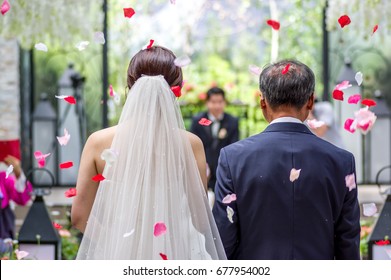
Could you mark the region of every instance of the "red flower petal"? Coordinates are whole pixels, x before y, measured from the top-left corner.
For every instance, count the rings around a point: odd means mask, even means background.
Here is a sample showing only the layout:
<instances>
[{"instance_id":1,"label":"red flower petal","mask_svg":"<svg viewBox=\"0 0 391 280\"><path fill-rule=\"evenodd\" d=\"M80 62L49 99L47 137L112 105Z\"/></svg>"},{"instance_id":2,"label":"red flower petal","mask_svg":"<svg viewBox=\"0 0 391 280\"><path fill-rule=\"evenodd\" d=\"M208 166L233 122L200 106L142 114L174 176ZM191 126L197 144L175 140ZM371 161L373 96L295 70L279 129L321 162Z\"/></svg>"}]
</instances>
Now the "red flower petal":
<instances>
[{"instance_id":1,"label":"red flower petal","mask_svg":"<svg viewBox=\"0 0 391 280\"><path fill-rule=\"evenodd\" d=\"M280 23L277 21L269 19L270 20L268 20L265 22L275 30L279 30L280 28Z\"/></svg>"},{"instance_id":2,"label":"red flower petal","mask_svg":"<svg viewBox=\"0 0 391 280\"><path fill-rule=\"evenodd\" d=\"M10 5L8 1L6 0L4 0L1 6L0 11L2 15L5 15L9 10L10 9Z\"/></svg>"},{"instance_id":3,"label":"red flower petal","mask_svg":"<svg viewBox=\"0 0 391 280\"><path fill-rule=\"evenodd\" d=\"M167 256L165 254L161 253L158 254L161 256L162 260L168 260Z\"/></svg>"},{"instance_id":4,"label":"red flower petal","mask_svg":"<svg viewBox=\"0 0 391 280\"><path fill-rule=\"evenodd\" d=\"M363 99L361 103L361 104L365 105L369 107L374 106L376 106L376 102L374 100L370 99Z\"/></svg>"},{"instance_id":5,"label":"red flower petal","mask_svg":"<svg viewBox=\"0 0 391 280\"><path fill-rule=\"evenodd\" d=\"M53 226L57 229L62 229L62 226L54 222L53 221Z\"/></svg>"},{"instance_id":6,"label":"red flower petal","mask_svg":"<svg viewBox=\"0 0 391 280\"><path fill-rule=\"evenodd\" d=\"M348 98L348 103L351 104L356 104L361 100L361 96L360 94L356 94L351 96Z\"/></svg>"},{"instance_id":7,"label":"red flower petal","mask_svg":"<svg viewBox=\"0 0 391 280\"><path fill-rule=\"evenodd\" d=\"M135 14L135 12L133 8L123 8L124 14L125 17L130 18Z\"/></svg>"},{"instance_id":8,"label":"red flower petal","mask_svg":"<svg viewBox=\"0 0 391 280\"><path fill-rule=\"evenodd\" d=\"M378 241L375 241L375 244L379 246L389 245L390 243L390 241L388 240L382 240Z\"/></svg>"},{"instance_id":9,"label":"red flower petal","mask_svg":"<svg viewBox=\"0 0 391 280\"><path fill-rule=\"evenodd\" d=\"M369 120L368 122L360 125L361 124L357 124L357 128L358 128L364 131L367 131L371 124L371 123Z\"/></svg>"},{"instance_id":10,"label":"red flower petal","mask_svg":"<svg viewBox=\"0 0 391 280\"><path fill-rule=\"evenodd\" d=\"M65 169L70 168L73 166L73 162L71 161L67 162L62 163L59 165L61 169Z\"/></svg>"},{"instance_id":11,"label":"red flower petal","mask_svg":"<svg viewBox=\"0 0 391 280\"><path fill-rule=\"evenodd\" d=\"M71 104L76 104L76 99L72 96L68 96L64 98L64 100Z\"/></svg>"},{"instance_id":12,"label":"red flower petal","mask_svg":"<svg viewBox=\"0 0 391 280\"><path fill-rule=\"evenodd\" d=\"M200 119L199 124L204 126L208 126L213 122L205 118L201 118L203 119Z\"/></svg>"},{"instance_id":13,"label":"red flower petal","mask_svg":"<svg viewBox=\"0 0 391 280\"><path fill-rule=\"evenodd\" d=\"M65 192L65 196L68 198L76 196L76 190L75 188L71 188Z\"/></svg>"},{"instance_id":14,"label":"red flower petal","mask_svg":"<svg viewBox=\"0 0 391 280\"><path fill-rule=\"evenodd\" d=\"M176 97L179 97L177 98L181 97L181 87L177 86L173 86L172 88L171 86L171 89Z\"/></svg>"},{"instance_id":15,"label":"red flower petal","mask_svg":"<svg viewBox=\"0 0 391 280\"><path fill-rule=\"evenodd\" d=\"M356 132L355 131L355 129L352 129L351 126L354 121L354 120L349 118L349 119L346 120L344 124L344 129L352 133Z\"/></svg>"},{"instance_id":16,"label":"red flower petal","mask_svg":"<svg viewBox=\"0 0 391 280\"><path fill-rule=\"evenodd\" d=\"M97 182L105 180L105 178L102 174L98 174L93 177L92 178L93 181Z\"/></svg>"},{"instance_id":17,"label":"red flower petal","mask_svg":"<svg viewBox=\"0 0 391 280\"><path fill-rule=\"evenodd\" d=\"M153 48L152 47L152 46L154 42L154 40L152 39L150 39L150 42L148 46L147 45L147 49Z\"/></svg>"},{"instance_id":18,"label":"red flower petal","mask_svg":"<svg viewBox=\"0 0 391 280\"><path fill-rule=\"evenodd\" d=\"M346 27L345 26L350 24L351 22L351 21L348 15L345 15L341 16L338 20L339 23L341 27L342 28Z\"/></svg>"},{"instance_id":19,"label":"red flower petal","mask_svg":"<svg viewBox=\"0 0 391 280\"><path fill-rule=\"evenodd\" d=\"M281 73L285 75L286 74L288 73L290 66L289 62L284 68Z\"/></svg>"},{"instance_id":20,"label":"red flower petal","mask_svg":"<svg viewBox=\"0 0 391 280\"><path fill-rule=\"evenodd\" d=\"M376 24L373 29L373 31L372 36L378 29L378 25Z\"/></svg>"},{"instance_id":21,"label":"red flower petal","mask_svg":"<svg viewBox=\"0 0 391 280\"><path fill-rule=\"evenodd\" d=\"M343 93L344 95L343 91L342 91L335 89L332 94L334 99L343 101L344 100Z\"/></svg>"}]
</instances>

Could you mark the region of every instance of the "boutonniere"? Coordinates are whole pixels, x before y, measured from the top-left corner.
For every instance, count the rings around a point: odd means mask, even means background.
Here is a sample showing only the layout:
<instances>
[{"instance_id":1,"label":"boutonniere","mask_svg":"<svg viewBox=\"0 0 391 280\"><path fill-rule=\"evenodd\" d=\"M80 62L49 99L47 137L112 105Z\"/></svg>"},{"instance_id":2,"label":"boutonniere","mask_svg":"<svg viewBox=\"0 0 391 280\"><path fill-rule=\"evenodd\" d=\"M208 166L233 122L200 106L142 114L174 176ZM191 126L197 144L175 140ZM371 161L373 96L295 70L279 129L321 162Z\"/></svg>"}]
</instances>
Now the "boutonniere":
<instances>
[{"instance_id":1,"label":"boutonniere","mask_svg":"<svg viewBox=\"0 0 391 280\"><path fill-rule=\"evenodd\" d=\"M219 139L223 139L226 138L227 134L227 130L225 128L221 128L219 131L218 136Z\"/></svg>"}]
</instances>

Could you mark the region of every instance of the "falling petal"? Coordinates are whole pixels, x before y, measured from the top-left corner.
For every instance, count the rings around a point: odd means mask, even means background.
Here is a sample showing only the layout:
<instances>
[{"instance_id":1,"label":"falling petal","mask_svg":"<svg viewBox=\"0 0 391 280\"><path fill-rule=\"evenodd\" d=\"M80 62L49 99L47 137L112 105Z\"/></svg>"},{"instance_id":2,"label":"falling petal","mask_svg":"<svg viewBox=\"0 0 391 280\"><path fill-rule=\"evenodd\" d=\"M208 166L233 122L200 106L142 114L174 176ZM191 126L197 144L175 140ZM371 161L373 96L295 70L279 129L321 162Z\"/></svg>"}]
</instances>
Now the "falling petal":
<instances>
[{"instance_id":1,"label":"falling petal","mask_svg":"<svg viewBox=\"0 0 391 280\"><path fill-rule=\"evenodd\" d=\"M255 65L249 65L249 71L256 76L259 76L260 75L262 71L261 68Z\"/></svg>"},{"instance_id":2,"label":"falling petal","mask_svg":"<svg viewBox=\"0 0 391 280\"><path fill-rule=\"evenodd\" d=\"M1 6L0 11L2 15L5 15L10 9L10 5L8 1L6 0L4 0Z\"/></svg>"},{"instance_id":3,"label":"falling petal","mask_svg":"<svg viewBox=\"0 0 391 280\"><path fill-rule=\"evenodd\" d=\"M336 89L335 89L332 94L334 99L342 101L344 100L343 93L344 95L343 91Z\"/></svg>"},{"instance_id":4,"label":"falling petal","mask_svg":"<svg viewBox=\"0 0 391 280\"><path fill-rule=\"evenodd\" d=\"M181 87L177 86L173 86L172 88L171 86L171 89L173 92L175 96L179 98L181 95Z\"/></svg>"},{"instance_id":5,"label":"falling petal","mask_svg":"<svg viewBox=\"0 0 391 280\"><path fill-rule=\"evenodd\" d=\"M102 32L95 32L94 35L94 42L99 44L103 44L101 45L105 44L106 40L105 41L104 33Z\"/></svg>"},{"instance_id":6,"label":"falling petal","mask_svg":"<svg viewBox=\"0 0 391 280\"><path fill-rule=\"evenodd\" d=\"M352 85L348 82L350 81L344 81L340 83L341 84L336 85L335 89L338 90L342 91L343 90L351 87Z\"/></svg>"},{"instance_id":7,"label":"falling petal","mask_svg":"<svg viewBox=\"0 0 391 280\"><path fill-rule=\"evenodd\" d=\"M351 23L351 21L348 15L343 15L338 19L339 25L340 23L341 28L343 28Z\"/></svg>"},{"instance_id":8,"label":"falling petal","mask_svg":"<svg viewBox=\"0 0 391 280\"><path fill-rule=\"evenodd\" d=\"M48 50L48 49L46 45L42 43L37 43L39 44L35 44L35 49L40 51L47 52Z\"/></svg>"},{"instance_id":9,"label":"falling petal","mask_svg":"<svg viewBox=\"0 0 391 280\"><path fill-rule=\"evenodd\" d=\"M361 100L361 96L360 94L356 94L351 96L348 98L348 103L351 104L356 104Z\"/></svg>"},{"instance_id":10,"label":"falling petal","mask_svg":"<svg viewBox=\"0 0 391 280\"><path fill-rule=\"evenodd\" d=\"M68 189L65 193L65 195L68 199L69 198L76 196L77 190L76 192L76 188L72 188Z\"/></svg>"},{"instance_id":11,"label":"falling petal","mask_svg":"<svg viewBox=\"0 0 391 280\"><path fill-rule=\"evenodd\" d=\"M154 226L154 233L153 233L155 237L157 237L166 233L167 229L166 225L162 222L157 222Z\"/></svg>"},{"instance_id":12,"label":"falling petal","mask_svg":"<svg viewBox=\"0 0 391 280\"><path fill-rule=\"evenodd\" d=\"M269 19L269 20L266 21L267 24L273 28L271 29L278 30L280 29L280 23L277 21Z\"/></svg>"},{"instance_id":13,"label":"falling petal","mask_svg":"<svg viewBox=\"0 0 391 280\"><path fill-rule=\"evenodd\" d=\"M227 206L226 210L227 214L227 216L228 220L232 223L234 223L233 219L234 211L231 207Z\"/></svg>"},{"instance_id":14,"label":"falling petal","mask_svg":"<svg viewBox=\"0 0 391 280\"><path fill-rule=\"evenodd\" d=\"M88 45L89 45L89 41L82 41L78 43L74 46L80 51L81 51L85 50Z\"/></svg>"},{"instance_id":15,"label":"falling petal","mask_svg":"<svg viewBox=\"0 0 391 280\"><path fill-rule=\"evenodd\" d=\"M113 87L111 84L109 87L109 93L111 97L114 97L114 92Z\"/></svg>"},{"instance_id":16,"label":"falling petal","mask_svg":"<svg viewBox=\"0 0 391 280\"><path fill-rule=\"evenodd\" d=\"M213 122L205 118L201 118L199 122L197 122L201 125L206 126L208 126Z\"/></svg>"},{"instance_id":17,"label":"falling petal","mask_svg":"<svg viewBox=\"0 0 391 280\"><path fill-rule=\"evenodd\" d=\"M179 67L184 67L190 64L191 63L191 59L187 56L181 56L183 57L179 57L174 60L174 64Z\"/></svg>"},{"instance_id":18,"label":"falling petal","mask_svg":"<svg viewBox=\"0 0 391 280\"><path fill-rule=\"evenodd\" d=\"M375 241L375 244L379 246L383 246L391 244L389 243L391 242L387 239L388 240L383 240Z\"/></svg>"},{"instance_id":19,"label":"falling petal","mask_svg":"<svg viewBox=\"0 0 391 280\"><path fill-rule=\"evenodd\" d=\"M368 217L372 216L377 213L377 208L375 203L370 203L366 204L363 204L363 214L364 216L368 216Z\"/></svg>"},{"instance_id":20,"label":"falling petal","mask_svg":"<svg viewBox=\"0 0 391 280\"><path fill-rule=\"evenodd\" d=\"M116 161L118 157L116 153L113 150L109 149L105 149L101 154L101 159L105 161L108 166L110 166Z\"/></svg>"},{"instance_id":21,"label":"falling petal","mask_svg":"<svg viewBox=\"0 0 391 280\"><path fill-rule=\"evenodd\" d=\"M352 127L353 122L354 124L354 119L349 118L345 121L344 125L344 129L352 133L356 132L355 131L355 128Z\"/></svg>"},{"instance_id":22,"label":"falling petal","mask_svg":"<svg viewBox=\"0 0 391 280\"><path fill-rule=\"evenodd\" d=\"M151 49L153 45L154 41L155 40L151 39L149 44L147 45L146 49Z\"/></svg>"},{"instance_id":23,"label":"falling petal","mask_svg":"<svg viewBox=\"0 0 391 280\"><path fill-rule=\"evenodd\" d=\"M158 254L161 256L162 260L168 260L167 256L165 254L161 253Z\"/></svg>"},{"instance_id":24,"label":"falling petal","mask_svg":"<svg viewBox=\"0 0 391 280\"><path fill-rule=\"evenodd\" d=\"M301 169L298 169L292 168L290 174L290 181L293 182L298 179L300 175Z\"/></svg>"},{"instance_id":25,"label":"falling petal","mask_svg":"<svg viewBox=\"0 0 391 280\"><path fill-rule=\"evenodd\" d=\"M373 29L372 36L378 29L378 25L376 24Z\"/></svg>"},{"instance_id":26,"label":"falling petal","mask_svg":"<svg viewBox=\"0 0 391 280\"><path fill-rule=\"evenodd\" d=\"M369 107L364 107L354 113L355 114L355 118L354 122L352 126L354 125L354 129L359 129L361 133L365 135L366 134L370 131L375 123L377 118L375 114L371 111L370 112Z\"/></svg>"},{"instance_id":27,"label":"falling petal","mask_svg":"<svg viewBox=\"0 0 391 280\"><path fill-rule=\"evenodd\" d=\"M70 232L67 230L63 229L59 229L58 232L61 237L70 237L72 236Z\"/></svg>"},{"instance_id":28,"label":"falling petal","mask_svg":"<svg viewBox=\"0 0 391 280\"><path fill-rule=\"evenodd\" d=\"M57 139L60 145L63 146L67 145L70 139L70 135L67 130L67 129L64 128L64 136L57 136Z\"/></svg>"},{"instance_id":29,"label":"falling petal","mask_svg":"<svg viewBox=\"0 0 391 280\"><path fill-rule=\"evenodd\" d=\"M64 100L70 104L76 104L76 99L72 96L67 96L63 95L57 96L58 95L54 96L58 99L62 99Z\"/></svg>"},{"instance_id":30,"label":"falling petal","mask_svg":"<svg viewBox=\"0 0 391 280\"><path fill-rule=\"evenodd\" d=\"M98 182L105 180L105 178L102 174L98 174L93 177L92 178L93 181Z\"/></svg>"},{"instance_id":31,"label":"falling petal","mask_svg":"<svg viewBox=\"0 0 391 280\"><path fill-rule=\"evenodd\" d=\"M129 18L131 18L135 13L134 9L132 8L123 8L124 13L124 17Z\"/></svg>"},{"instance_id":32,"label":"falling petal","mask_svg":"<svg viewBox=\"0 0 391 280\"><path fill-rule=\"evenodd\" d=\"M15 252L17 259L20 260L28 256L29 254L28 252L24 251L20 251L17 249L16 248Z\"/></svg>"},{"instance_id":33,"label":"falling petal","mask_svg":"<svg viewBox=\"0 0 391 280\"><path fill-rule=\"evenodd\" d=\"M11 165L7 168L6 173L6 177L5 178L7 179L11 173L12 173L14 169L13 165Z\"/></svg>"},{"instance_id":34,"label":"falling petal","mask_svg":"<svg viewBox=\"0 0 391 280\"><path fill-rule=\"evenodd\" d=\"M125 238L130 236L136 231L133 229L129 232L124 234L123 237Z\"/></svg>"},{"instance_id":35,"label":"falling petal","mask_svg":"<svg viewBox=\"0 0 391 280\"><path fill-rule=\"evenodd\" d=\"M347 175L345 178L346 187L350 190L348 191L350 191L356 188L356 184L354 172L353 174Z\"/></svg>"},{"instance_id":36,"label":"falling petal","mask_svg":"<svg viewBox=\"0 0 391 280\"><path fill-rule=\"evenodd\" d=\"M308 120L306 121L308 125L311 129L316 129L324 125L325 123L323 121L319 121L315 119L310 119L312 120Z\"/></svg>"},{"instance_id":37,"label":"falling petal","mask_svg":"<svg viewBox=\"0 0 391 280\"><path fill-rule=\"evenodd\" d=\"M59 169L67 169L73 167L73 162L71 161L67 161L69 162L60 163L59 167L61 168Z\"/></svg>"},{"instance_id":38,"label":"falling petal","mask_svg":"<svg viewBox=\"0 0 391 280\"><path fill-rule=\"evenodd\" d=\"M283 75L287 74L289 70L290 66L290 64L288 63L281 72Z\"/></svg>"},{"instance_id":39,"label":"falling petal","mask_svg":"<svg viewBox=\"0 0 391 280\"><path fill-rule=\"evenodd\" d=\"M362 72L357 72L355 75L355 79L359 87L362 83L363 81L363 76Z\"/></svg>"},{"instance_id":40,"label":"falling petal","mask_svg":"<svg viewBox=\"0 0 391 280\"><path fill-rule=\"evenodd\" d=\"M41 151L38 151L34 152L34 155L38 163L39 168L43 168L45 166L45 162L46 156L47 158L50 154L51 153L46 154L42 154L42 152Z\"/></svg>"},{"instance_id":41,"label":"falling petal","mask_svg":"<svg viewBox=\"0 0 391 280\"><path fill-rule=\"evenodd\" d=\"M232 203L230 202L236 201L236 194L228 194L227 197L226 195L222 201L222 203L227 204Z\"/></svg>"},{"instance_id":42,"label":"falling petal","mask_svg":"<svg viewBox=\"0 0 391 280\"><path fill-rule=\"evenodd\" d=\"M363 99L361 103L361 104L365 105L369 107L374 106L376 106L377 103L373 100L371 99Z\"/></svg>"},{"instance_id":43,"label":"falling petal","mask_svg":"<svg viewBox=\"0 0 391 280\"><path fill-rule=\"evenodd\" d=\"M60 224L53 222L53 226L57 229L62 229L62 226Z\"/></svg>"}]
</instances>

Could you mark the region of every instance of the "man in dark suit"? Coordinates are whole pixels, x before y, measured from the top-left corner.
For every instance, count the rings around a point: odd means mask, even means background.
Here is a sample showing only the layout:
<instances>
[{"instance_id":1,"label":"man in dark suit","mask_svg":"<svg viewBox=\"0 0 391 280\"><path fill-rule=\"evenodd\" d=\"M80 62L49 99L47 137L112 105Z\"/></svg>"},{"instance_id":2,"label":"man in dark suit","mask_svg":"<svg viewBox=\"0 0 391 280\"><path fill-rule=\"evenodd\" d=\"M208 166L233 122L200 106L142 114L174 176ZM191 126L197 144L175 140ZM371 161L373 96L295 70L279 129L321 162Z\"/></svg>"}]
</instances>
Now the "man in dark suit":
<instances>
[{"instance_id":1,"label":"man in dark suit","mask_svg":"<svg viewBox=\"0 0 391 280\"><path fill-rule=\"evenodd\" d=\"M221 88L213 87L207 91L207 99L206 103L208 111L200 114L193 118L191 128L191 132L197 135L202 140L206 154L206 158L210 171L210 177L208 183L208 188L214 190L216 179L216 171L218 159L221 148L222 148L239 140L238 119L224 112L224 110L226 105L225 94ZM198 123L202 118L212 121L212 125L207 126L202 125Z\"/></svg>"},{"instance_id":2,"label":"man in dark suit","mask_svg":"<svg viewBox=\"0 0 391 280\"><path fill-rule=\"evenodd\" d=\"M307 117L314 104L314 92L315 80L313 72L305 65L296 61L290 60L275 63L266 67L260 75L261 107L265 118L270 124L262 133L238 142L222 149L217 170L216 199L213 211L226 252L228 259L359 259L360 226L359 221L360 215L355 178L355 161L352 154L317 137L302 123Z\"/></svg>"}]
</instances>

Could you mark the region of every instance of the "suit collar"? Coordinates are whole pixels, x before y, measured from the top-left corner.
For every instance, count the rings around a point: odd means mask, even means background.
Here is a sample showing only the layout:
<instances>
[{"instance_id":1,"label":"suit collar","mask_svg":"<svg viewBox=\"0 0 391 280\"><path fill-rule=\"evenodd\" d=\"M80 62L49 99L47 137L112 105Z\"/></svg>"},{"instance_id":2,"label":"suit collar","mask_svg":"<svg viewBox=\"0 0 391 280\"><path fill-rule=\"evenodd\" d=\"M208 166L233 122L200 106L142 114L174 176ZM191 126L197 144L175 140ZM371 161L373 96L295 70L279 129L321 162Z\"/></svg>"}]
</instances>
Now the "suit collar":
<instances>
[{"instance_id":1,"label":"suit collar","mask_svg":"<svg viewBox=\"0 0 391 280\"><path fill-rule=\"evenodd\" d=\"M285 131L290 132L298 132L302 133L313 134L308 128L307 126L302 123L282 122L277 123L269 124L268 127L263 131L266 132L281 132Z\"/></svg>"}]
</instances>

